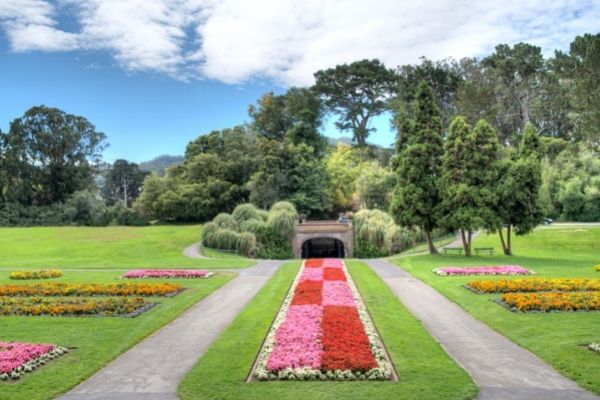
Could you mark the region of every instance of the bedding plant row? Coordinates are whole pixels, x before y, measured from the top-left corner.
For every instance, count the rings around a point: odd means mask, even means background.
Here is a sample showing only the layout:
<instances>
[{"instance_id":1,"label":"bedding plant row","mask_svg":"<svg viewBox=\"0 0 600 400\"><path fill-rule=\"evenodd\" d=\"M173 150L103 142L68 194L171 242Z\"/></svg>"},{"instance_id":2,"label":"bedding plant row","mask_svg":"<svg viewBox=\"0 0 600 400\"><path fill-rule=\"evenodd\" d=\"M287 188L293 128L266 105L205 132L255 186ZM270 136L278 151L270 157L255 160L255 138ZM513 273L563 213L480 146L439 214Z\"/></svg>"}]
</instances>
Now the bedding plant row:
<instances>
[{"instance_id":1,"label":"bedding plant row","mask_svg":"<svg viewBox=\"0 0 600 400\"><path fill-rule=\"evenodd\" d=\"M10 274L8 278L15 280L22 280L43 279L47 279L60 277L63 275L63 271L56 269L44 269L42 270L29 270L15 271Z\"/></svg>"},{"instance_id":2,"label":"bedding plant row","mask_svg":"<svg viewBox=\"0 0 600 400\"><path fill-rule=\"evenodd\" d=\"M39 366L67 352L67 348L50 344L36 344L16 342L0 342L0 380L18 379L24 374L32 371Z\"/></svg>"},{"instance_id":3,"label":"bedding plant row","mask_svg":"<svg viewBox=\"0 0 600 400\"><path fill-rule=\"evenodd\" d=\"M184 288L179 284L167 283L74 283L53 282L49 283L21 284L8 284L0 285L0 296L6 296L10 297L15 296L171 296L181 292Z\"/></svg>"},{"instance_id":4,"label":"bedding plant row","mask_svg":"<svg viewBox=\"0 0 600 400\"><path fill-rule=\"evenodd\" d=\"M56 316L136 316L152 307L155 304L147 302L141 297L123 297L99 298L66 297L0 297L0 315L5 316L11 315L16 316L39 316L43 315Z\"/></svg>"},{"instance_id":5,"label":"bedding plant row","mask_svg":"<svg viewBox=\"0 0 600 400\"><path fill-rule=\"evenodd\" d=\"M386 352L363 302L342 261L338 259L310 259L305 261L292 286L278 314L259 354L253 376L260 380L385 380L393 377L392 368Z\"/></svg>"}]
</instances>

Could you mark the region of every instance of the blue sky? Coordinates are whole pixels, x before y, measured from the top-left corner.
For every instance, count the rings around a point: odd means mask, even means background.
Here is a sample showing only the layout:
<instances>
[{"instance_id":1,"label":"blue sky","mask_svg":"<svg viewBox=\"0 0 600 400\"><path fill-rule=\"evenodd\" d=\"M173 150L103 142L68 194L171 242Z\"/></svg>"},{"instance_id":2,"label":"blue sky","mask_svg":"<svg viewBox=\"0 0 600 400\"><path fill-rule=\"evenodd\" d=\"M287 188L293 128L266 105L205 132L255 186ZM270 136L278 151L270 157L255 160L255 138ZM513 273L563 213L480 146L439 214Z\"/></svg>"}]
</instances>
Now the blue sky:
<instances>
[{"instance_id":1,"label":"blue sky","mask_svg":"<svg viewBox=\"0 0 600 400\"><path fill-rule=\"evenodd\" d=\"M493 0L482 4L466 1L421 1L418 7L393 0L374 0L368 8L359 0L318 1L290 0L259 0L251 2L240 0L130 0L117 3L107 0L1 0L0 6L0 129L6 131L10 121L32 106L44 104L86 117L107 135L111 146L105 152L106 161L122 158L140 162L161 154L182 154L187 142L208 131L234 126L247 121L247 107L266 91L282 92L291 85L311 85L313 71L364 58L379 58L391 67L416 61L423 55L432 59L486 55L497 43L525 41L540 45L548 55L556 48L566 49L575 35L594 31L600 24L600 1L539 1ZM381 145L390 145L394 138L387 117L374 122L375 131L370 140ZM330 120L323 132L331 136L341 136Z\"/></svg>"}]
</instances>

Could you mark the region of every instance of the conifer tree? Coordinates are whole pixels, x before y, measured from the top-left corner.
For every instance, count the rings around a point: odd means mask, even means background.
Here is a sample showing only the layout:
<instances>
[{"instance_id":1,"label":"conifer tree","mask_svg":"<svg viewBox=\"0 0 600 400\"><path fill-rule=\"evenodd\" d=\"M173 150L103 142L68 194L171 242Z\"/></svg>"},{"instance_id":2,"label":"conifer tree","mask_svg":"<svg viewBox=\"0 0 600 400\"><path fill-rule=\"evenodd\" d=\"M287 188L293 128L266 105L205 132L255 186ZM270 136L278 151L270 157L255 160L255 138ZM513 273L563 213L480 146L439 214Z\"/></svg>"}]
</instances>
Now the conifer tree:
<instances>
[{"instance_id":1,"label":"conifer tree","mask_svg":"<svg viewBox=\"0 0 600 400\"><path fill-rule=\"evenodd\" d=\"M435 254L438 250L434 247L431 231L438 226L439 189L438 191L441 160L443 152L442 128L440 112L435 103L434 94L425 81L421 81L418 87L413 113L414 119L411 123L402 117L402 123L398 124L399 132L397 164L397 182L392 201L390 212L398 224L406 226L421 226L426 236L430 253Z\"/></svg>"}]
</instances>

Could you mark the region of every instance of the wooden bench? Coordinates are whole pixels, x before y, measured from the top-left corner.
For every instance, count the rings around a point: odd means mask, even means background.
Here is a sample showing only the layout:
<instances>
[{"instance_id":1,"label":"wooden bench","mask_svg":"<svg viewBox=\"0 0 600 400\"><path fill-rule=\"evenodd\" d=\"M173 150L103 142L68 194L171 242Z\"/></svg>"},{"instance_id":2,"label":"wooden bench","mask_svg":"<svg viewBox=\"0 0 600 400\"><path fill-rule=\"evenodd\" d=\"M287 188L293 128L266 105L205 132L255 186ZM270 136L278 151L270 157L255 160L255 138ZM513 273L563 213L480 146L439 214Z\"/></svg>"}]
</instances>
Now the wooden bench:
<instances>
[{"instance_id":1,"label":"wooden bench","mask_svg":"<svg viewBox=\"0 0 600 400\"><path fill-rule=\"evenodd\" d=\"M494 248L492 247L482 247L480 248L476 248L474 249L476 254L477 255L481 253L486 253L486 251L489 255L493 255L494 251Z\"/></svg>"},{"instance_id":2,"label":"wooden bench","mask_svg":"<svg viewBox=\"0 0 600 400\"><path fill-rule=\"evenodd\" d=\"M443 248L444 254L448 254L450 252L454 252L462 255L463 249L462 247L445 247Z\"/></svg>"}]
</instances>

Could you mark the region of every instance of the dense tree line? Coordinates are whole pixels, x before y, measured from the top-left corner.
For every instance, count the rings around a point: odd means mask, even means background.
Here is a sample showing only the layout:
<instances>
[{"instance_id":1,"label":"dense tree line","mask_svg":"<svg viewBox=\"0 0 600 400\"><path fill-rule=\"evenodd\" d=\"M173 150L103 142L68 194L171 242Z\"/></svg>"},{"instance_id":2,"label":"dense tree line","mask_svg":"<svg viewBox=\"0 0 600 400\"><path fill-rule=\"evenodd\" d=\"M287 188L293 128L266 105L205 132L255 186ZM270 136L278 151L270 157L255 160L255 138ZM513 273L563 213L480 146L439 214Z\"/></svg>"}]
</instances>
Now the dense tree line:
<instances>
[{"instance_id":1,"label":"dense tree line","mask_svg":"<svg viewBox=\"0 0 600 400\"><path fill-rule=\"evenodd\" d=\"M312 218L335 217L341 212L363 209L390 210L396 222L406 227L419 227L435 252L431 236L433 230L462 229L467 247L473 229L498 231L506 252L510 254L510 234L528 232L542 216L561 219L587 221L600 219L600 167L598 163L600 135L600 34L577 36L568 50L545 59L540 48L529 44L498 45L488 57L434 61L423 58L418 64L390 68L377 60L361 60L316 72L314 86L265 94L248 108L250 123L207 133L190 142L183 158L162 157L141 166L123 159L103 165L100 155L107 145L105 135L84 118L45 106L34 107L12 122L8 132L0 134L0 224L68 224L143 223L149 220L178 221L209 221L221 212L231 212L240 204L251 202L264 211L280 201L290 201L300 213ZM374 118L389 113L398 134L394 150L368 144ZM321 135L325 118L335 118L338 129L352 133L354 146L332 145Z\"/></svg>"}]
</instances>

